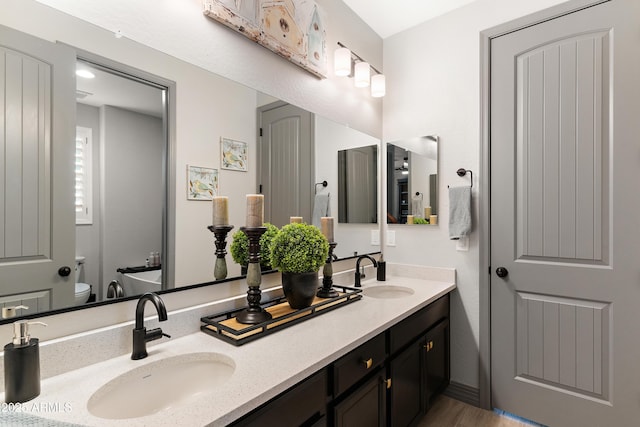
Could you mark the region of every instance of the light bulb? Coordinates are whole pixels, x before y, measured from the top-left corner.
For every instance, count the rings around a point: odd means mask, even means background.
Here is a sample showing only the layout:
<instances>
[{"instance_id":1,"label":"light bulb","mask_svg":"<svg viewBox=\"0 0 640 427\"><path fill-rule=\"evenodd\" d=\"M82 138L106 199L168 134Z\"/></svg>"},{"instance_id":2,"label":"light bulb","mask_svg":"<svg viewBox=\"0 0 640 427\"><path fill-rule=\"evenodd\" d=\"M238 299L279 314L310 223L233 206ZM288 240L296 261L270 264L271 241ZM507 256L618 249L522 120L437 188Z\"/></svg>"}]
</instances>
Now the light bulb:
<instances>
[{"instance_id":1,"label":"light bulb","mask_svg":"<svg viewBox=\"0 0 640 427\"><path fill-rule=\"evenodd\" d=\"M377 74L371 77L371 96L376 98L385 96L386 92L386 80L384 75L380 74Z\"/></svg>"},{"instance_id":2,"label":"light bulb","mask_svg":"<svg viewBox=\"0 0 640 427\"><path fill-rule=\"evenodd\" d=\"M365 62L360 62L355 65L355 78L354 85L357 87L368 87L370 84L370 65Z\"/></svg>"},{"instance_id":3,"label":"light bulb","mask_svg":"<svg viewBox=\"0 0 640 427\"><path fill-rule=\"evenodd\" d=\"M334 74L337 76L347 76L351 74L351 53L349 49L344 47L337 49L334 53Z\"/></svg>"}]
</instances>

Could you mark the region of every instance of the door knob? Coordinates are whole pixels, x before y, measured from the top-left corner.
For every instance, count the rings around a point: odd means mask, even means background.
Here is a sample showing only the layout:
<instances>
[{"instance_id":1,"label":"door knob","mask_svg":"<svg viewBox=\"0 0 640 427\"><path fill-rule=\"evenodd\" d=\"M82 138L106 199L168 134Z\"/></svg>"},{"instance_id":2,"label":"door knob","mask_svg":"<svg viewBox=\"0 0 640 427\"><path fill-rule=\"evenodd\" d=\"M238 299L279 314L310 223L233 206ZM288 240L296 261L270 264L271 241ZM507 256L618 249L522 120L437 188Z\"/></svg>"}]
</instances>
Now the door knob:
<instances>
[{"instance_id":1,"label":"door knob","mask_svg":"<svg viewBox=\"0 0 640 427\"><path fill-rule=\"evenodd\" d=\"M504 267L498 267L496 270L497 277L504 278L508 276L508 270Z\"/></svg>"},{"instance_id":2,"label":"door knob","mask_svg":"<svg viewBox=\"0 0 640 427\"><path fill-rule=\"evenodd\" d=\"M69 276L71 272L71 268L67 266L63 266L58 269L58 273L61 277L65 277Z\"/></svg>"}]
</instances>

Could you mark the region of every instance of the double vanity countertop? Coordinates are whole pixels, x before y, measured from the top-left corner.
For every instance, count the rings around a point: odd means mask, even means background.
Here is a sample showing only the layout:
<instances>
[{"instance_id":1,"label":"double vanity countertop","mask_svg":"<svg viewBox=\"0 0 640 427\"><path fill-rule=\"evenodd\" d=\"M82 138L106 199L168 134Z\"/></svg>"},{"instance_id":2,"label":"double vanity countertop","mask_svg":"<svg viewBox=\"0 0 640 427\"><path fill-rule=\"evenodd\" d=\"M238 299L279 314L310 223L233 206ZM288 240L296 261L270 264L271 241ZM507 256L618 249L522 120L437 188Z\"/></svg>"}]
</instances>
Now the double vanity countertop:
<instances>
[{"instance_id":1,"label":"double vanity countertop","mask_svg":"<svg viewBox=\"0 0 640 427\"><path fill-rule=\"evenodd\" d=\"M386 283L371 279L363 282L363 298L359 301L302 322L262 338L237 347L199 331L177 339L170 339L148 347L149 357L134 362L128 354L52 377L42 381L40 397L24 404L24 412L58 422L92 426L151 426L202 425L225 426L286 390L376 335L449 292L455 289L455 270L439 268L434 281L418 277L434 277L428 274L429 269L413 271L404 278L400 268L395 268L394 275L388 275ZM191 353L218 353L222 360L229 361L235 368L231 376L219 384L213 379L211 388L152 415L117 420L96 417L89 412L87 404L92 395L111 380L134 369L171 357ZM396 298L378 298L367 295L367 288L389 285L402 286L413 290L413 294ZM40 412L34 412L32 408L45 408Z\"/></svg>"}]
</instances>

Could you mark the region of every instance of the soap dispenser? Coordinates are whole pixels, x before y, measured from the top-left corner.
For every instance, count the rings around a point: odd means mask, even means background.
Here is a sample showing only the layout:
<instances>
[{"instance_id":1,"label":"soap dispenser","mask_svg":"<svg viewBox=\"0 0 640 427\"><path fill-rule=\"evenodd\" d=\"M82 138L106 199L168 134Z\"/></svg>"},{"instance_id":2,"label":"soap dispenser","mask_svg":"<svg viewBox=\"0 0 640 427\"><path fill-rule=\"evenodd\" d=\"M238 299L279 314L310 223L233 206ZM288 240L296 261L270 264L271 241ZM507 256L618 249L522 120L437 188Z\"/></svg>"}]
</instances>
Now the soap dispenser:
<instances>
[{"instance_id":1,"label":"soap dispenser","mask_svg":"<svg viewBox=\"0 0 640 427\"><path fill-rule=\"evenodd\" d=\"M386 281L386 261L384 261L384 258L382 252L377 263L377 281Z\"/></svg>"},{"instance_id":2,"label":"soap dispenser","mask_svg":"<svg viewBox=\"0 0 640 427\"><path fill-rule=\"evenodd\" d=\"M13 341L4 346L4 365L5 403L19 403L28 401L36 397L40 394L40 374L39 351L39 340L36 338L31 338L29 334L29 324L38 324L46 326L44 322L30 322L26 320L22 320L14 322L14 336Z\"/></svg>"}]
</instances>

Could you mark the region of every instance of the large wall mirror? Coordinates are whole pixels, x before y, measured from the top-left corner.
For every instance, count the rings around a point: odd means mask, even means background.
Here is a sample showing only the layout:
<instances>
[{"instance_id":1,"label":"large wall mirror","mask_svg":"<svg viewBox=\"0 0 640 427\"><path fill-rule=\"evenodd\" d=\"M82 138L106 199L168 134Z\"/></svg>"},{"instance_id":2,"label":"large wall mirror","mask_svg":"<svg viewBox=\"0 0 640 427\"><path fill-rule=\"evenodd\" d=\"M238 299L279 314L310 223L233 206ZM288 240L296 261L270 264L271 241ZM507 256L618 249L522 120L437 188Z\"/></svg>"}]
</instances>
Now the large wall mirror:
<instances>
[{"instance_id":1,"label":"large wall mirror","mask_svg":"<svg viewBox=\"0 0 640 427\"><path fill-rule=\"evenodd\" d=\"M215 253L213 234L206 229L212 219L210 202L187 200L187 165L215 168L219 173L219 194L229 196L231 222L238 228L244 224L245 194L259 192L261 184L259 161L260 149L259 115L266 105L288 105L280 100L220 77L174 58L158 61L158 51L128 40L118 49L129 49L130 56L153 55L156 66L148 71L176 82L183 95L176 108L184 108L185 93L210 92L206 102L217 99L220 104L214 112L196 97L190 97L189 112L179 111L177 124L166 104L167 89L149 79L138 80L134 68L119 71L116 63L108 60L108 68L92 57L91 64L79 64L95 75L91 80L76 79L77 87L69 88L76 101L76 148L68 153L69 178L75 173L75 190L69 189L67 213L74 232L68 243L73 248L67 263L71 270L68 276L54 274L52 288L64 289L64 300L55 300L38 292L46 285L13 273L5 275L8 259L0 260L0 306L23 304L31 307L19 314L40 314L52 310L92 306L120 298L131 298L145 291L169 291L197 284L212 284ZM330 211L336 218L340 209L338 197L338 151L366 145L379 145L379 140L347 126L307 112L311 120L310 141L304 161L312 166L307 172L305 190L311 197L299 204L300 210L290 209L289 216L304 216L306 222L311 222L310 214L317 195L326 195ZM369 244L371 224L336 224L336 255L341 258L378 251L380 247ZM223 136L237 139L248 143L252 163L248 171L230 171L221 169L219 160L220 140ZM202 117L197 123L214 122L216 131L194 133L190 139L179 135L171 147L167 129L173 124L184 132L193 116ZM229 278L240 277L241 267L235 264L228 254ZM161 266L146 268L147 258L152 265L158 252ZM108 56L96 41L95 57ZM141 272L117 272L128 267L140 268ZM170 279L165 272L165 265L175 267ZM81 267L76 280L73 255ZM87 283L90 289L76 289L75 283ZM113 280L118 280L123 289L108 286ZM90 168L92 180L82 181ZM85 22L72 18L79 25L86 26ZM51 21L52 28L63 24ZM91 29L100 35L105 30ZM172 232L176 235L173 240L167 238ZM165 66L171 76L164 76ZM21 288L30 281L31 288ZM173 191L175 200L168 195Z\"/></svg>"},{"instance_id":2,"label":"large wall mirror","mask_svg":"<svg viewBox=\"0 0 640 427\"><path fill-rule=\"evenodd\" d=\"M406 224L416 218L424 219L421 223L432 221L431 215L438 215L438 137L430 135L387 143L387 224Z\"/></svg>"}]
</instances>

